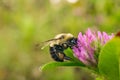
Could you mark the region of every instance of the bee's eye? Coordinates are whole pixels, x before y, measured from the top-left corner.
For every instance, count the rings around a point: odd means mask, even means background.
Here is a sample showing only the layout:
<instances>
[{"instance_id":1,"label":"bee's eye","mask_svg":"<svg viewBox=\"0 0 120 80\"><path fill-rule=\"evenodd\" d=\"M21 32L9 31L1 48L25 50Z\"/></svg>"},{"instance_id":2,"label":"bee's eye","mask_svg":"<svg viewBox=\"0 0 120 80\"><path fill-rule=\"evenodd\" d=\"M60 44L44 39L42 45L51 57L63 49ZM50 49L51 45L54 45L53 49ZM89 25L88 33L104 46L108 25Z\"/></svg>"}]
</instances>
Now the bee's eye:
<instances>
[{"instance_id":1,"label":"bee's eye","mask_svg":"<svg viewBox=\"0 0 120 80\"><path fill-rule=\"evenodd\" d=\"M75 40L71 40L71 43L74 43Z\"/></svg>"},{"instance_id":2,"label":"bee's eye","mask_svg":"<svg viewBox=\"0 0 120 80\"><path fill-rule=\"evenodd\" d=\"M71 43L76 44L76 39L71 39L70 41Z\"/></svg>"},{"instance_id":3,"label":"bee's eye","mask_svg":"<svg viewBox=\"0 0 120 80\"><path fill-rule=\"evenodd\" d=\"M71 38L73 39L68 40L68 44L71 46L73 46L77 44L77 39L75 38Z\"/></svg>"}]
</instances>

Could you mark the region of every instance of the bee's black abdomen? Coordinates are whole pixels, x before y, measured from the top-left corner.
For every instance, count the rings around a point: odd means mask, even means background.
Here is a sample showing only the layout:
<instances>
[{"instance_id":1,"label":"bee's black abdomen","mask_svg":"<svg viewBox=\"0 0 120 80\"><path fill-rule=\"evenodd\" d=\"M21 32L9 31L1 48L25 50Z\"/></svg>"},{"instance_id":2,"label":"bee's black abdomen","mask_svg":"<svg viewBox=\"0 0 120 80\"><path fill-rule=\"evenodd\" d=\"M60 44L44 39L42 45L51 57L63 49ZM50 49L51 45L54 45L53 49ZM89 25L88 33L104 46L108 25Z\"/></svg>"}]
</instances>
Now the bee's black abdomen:
<instances>
[{"instance_id":1,"label":"bee's black abdomen","mask_svg":"<svg viewBox=\"0 0 120 80\"><path fill-rule=\"evenodd\" d=\"M50 52L51 56L54 60L59 62L63 62L63 59L60 59L58 54L59 52L58 48L57 50L55 45L54 47L50 47ZM58 47L58 46L57 45L57 47Z\"/></svg>"},{"instance_id":2,"label":"bee's black abdomen","mask_svg":"<svg viewBox=\"0 0 120 80\"><path fill-rule=\"evenodd\" d=\"M65 48L65 44L64 46L62 45L54 45L52 48L50 45L50 52L51 56L55 61L62 62L65 60L63 59L67 60L71 60L72 59L64 54L64 50L68 48L68 47L67 43ZM70 47L70 46L69 45L69 47Z\"/></svg>"}]
</instances>

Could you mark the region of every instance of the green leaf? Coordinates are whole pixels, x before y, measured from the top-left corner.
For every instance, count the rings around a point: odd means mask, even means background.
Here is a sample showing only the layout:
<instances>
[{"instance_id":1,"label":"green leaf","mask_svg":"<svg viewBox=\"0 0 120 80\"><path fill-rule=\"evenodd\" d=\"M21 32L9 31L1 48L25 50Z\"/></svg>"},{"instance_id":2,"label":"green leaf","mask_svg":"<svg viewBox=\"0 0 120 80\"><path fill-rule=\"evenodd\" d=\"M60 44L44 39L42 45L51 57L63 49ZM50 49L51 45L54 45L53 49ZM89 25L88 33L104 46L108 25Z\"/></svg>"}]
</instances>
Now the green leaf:
<instances>
[{"instance_id":1,"label":"green leaf","mask_svg":"<svg viewBox=\"0 0 120 80\"><path fill-rule=\"evenodd\" d=\"M41 72L42 71L53 68L60 66L79 66L83 67L84 65L79 63L73 62L50 62L40 67Z\"/></svg>"},{"instance_id":2,"label":"green leaf","mask_svg":"<svg viewBox=\"0 0 120 80\"><path fill-rule=\"evenodd\" d=\"M120 80L119 75L120 77L120 66L119 68L120 60L120 38L115 38L113 39L106 44L101 51L99 57L98 68L99 66L99 72L109 80Z\"/></svg>"},{"instance_id":3,"label":"green leaf","mask_svg":"<svg viewBox=\"0 0 120 80\"><path fill-rule=\"evenodd\" d=\"M105 80L103 78L99 77L97 78L95 79L97 80Z\"/></svg>"}]
</instances>

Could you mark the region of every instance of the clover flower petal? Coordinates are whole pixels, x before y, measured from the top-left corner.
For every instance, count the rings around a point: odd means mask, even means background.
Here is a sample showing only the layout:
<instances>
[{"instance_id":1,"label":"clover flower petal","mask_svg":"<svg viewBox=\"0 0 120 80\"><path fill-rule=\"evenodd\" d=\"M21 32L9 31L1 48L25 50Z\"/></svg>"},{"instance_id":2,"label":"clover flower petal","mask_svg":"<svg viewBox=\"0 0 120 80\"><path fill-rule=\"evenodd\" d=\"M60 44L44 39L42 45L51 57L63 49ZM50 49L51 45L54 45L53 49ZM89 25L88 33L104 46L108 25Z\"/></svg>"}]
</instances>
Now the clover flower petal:
<instances>
[{"instance_id":1,"label":"clover flower petal","mask_svg":"<svg viewBox=\"0 0 120 80\"><path fill-rule=\"evenodd\" d=\"M96 52L95 54L95 51L106 43L107 43L107 41L111 39L112 37L113 39L114 34L109 35L105 32L99 32L101 31L94 32L89 29L88 29L85 34L83 34L80 32L78 36L77 45L73 47L73 51L76 58L77 58L86 65L89 66L96 66L98 62L98 60L95 56Z\"/></svg>"}]
</instances>

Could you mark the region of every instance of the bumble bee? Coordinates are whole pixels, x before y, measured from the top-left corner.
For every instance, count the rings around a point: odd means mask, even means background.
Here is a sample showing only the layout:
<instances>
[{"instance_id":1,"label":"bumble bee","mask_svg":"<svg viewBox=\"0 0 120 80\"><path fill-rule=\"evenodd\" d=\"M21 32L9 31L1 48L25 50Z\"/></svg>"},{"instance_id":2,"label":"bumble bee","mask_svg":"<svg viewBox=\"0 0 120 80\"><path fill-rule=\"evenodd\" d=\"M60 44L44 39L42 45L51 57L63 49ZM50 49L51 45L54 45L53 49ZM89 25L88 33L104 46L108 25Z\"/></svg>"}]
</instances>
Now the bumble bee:
<instances>
[{"instance_id":1,"label":"bumble bee","mask_svg":"<svg viewBox=\"0 0 120 80\"><path fill-rule=\"evenodd\" d=\"M49 49L51 56L55 61L59 62L63 62L65 60L70 60L72 59L64 54L64 50L68 48L68 47L71 48L77 44L77 38L73 38L75 37L71 34L69 33L61 33L63 34L59 34L54 37L54 38L44 42L45 44L42 48L42 50L45 46L49 45Z\"/></svg>"}]
</instances>

